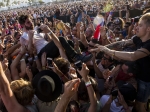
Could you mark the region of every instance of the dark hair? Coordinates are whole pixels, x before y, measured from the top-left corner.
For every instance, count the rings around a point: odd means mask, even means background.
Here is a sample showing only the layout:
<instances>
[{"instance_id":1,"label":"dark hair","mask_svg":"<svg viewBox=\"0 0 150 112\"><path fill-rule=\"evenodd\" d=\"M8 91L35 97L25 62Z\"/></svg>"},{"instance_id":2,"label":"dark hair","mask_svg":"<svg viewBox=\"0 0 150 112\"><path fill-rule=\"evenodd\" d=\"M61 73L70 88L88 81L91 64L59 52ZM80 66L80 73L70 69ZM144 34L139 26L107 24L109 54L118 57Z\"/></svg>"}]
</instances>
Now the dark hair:
<instances>
[{"instance_id":1,"label":"dark hair","mask_svg":"<svg viewBox=\"0 0 150 112\"><path fill-rule=\"evenodd\" d=\"M29 18L28 15L21 15L19 18L19 22L21 25L25 23L26 19Z\"/></svg>"},{"instance_id":2,"label":"dark hair","mask_svg":"<svg viewBox=\"0 0 150 112\"><path fill-rule=\"evenodd\" d=\"M110 26L112 25L110 24L115 24L113 22L109 22L107 25L108 29L109 27Z\"/></svg>"},{"instance_id":3,"label":"dark hair","mask_svg":"<svg viewBox=\"0 0 150 112\"><path fill-rule=\"evenodd\" d=\"M63 74L67 74L69 72L69 68L70 64L69 61L63 58L56 58L54 61L57 66L59 69Z\"/></svg>"},{"instance_id":4,"label":"dark hair","mask_svg":"<svg viewBox=\"0 0 150 112\"><path fill-rule=\"evenodd\" d=\"M14 39L16 37L19 32L18 31L14 33Z\"/></svg>"}]
</instances>

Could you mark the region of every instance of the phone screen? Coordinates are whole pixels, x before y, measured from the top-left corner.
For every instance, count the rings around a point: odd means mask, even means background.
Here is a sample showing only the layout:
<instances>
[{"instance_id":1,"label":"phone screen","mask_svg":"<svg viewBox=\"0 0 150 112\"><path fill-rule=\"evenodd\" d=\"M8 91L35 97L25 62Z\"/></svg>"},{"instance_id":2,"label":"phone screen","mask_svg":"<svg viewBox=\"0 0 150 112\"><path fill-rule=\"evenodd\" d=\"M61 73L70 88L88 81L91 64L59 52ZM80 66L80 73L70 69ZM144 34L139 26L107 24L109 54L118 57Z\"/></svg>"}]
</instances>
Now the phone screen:
<instances>
[{"instance_id":1,"label":"phone screen","mask_svg":"<svg viewBox=\"0 0 150 112\"><path fill-rule=\"evenodd\" d=\"M52 62L52 58L47 58L47 62L49 67L53 67Z\"/></svg>"}]
</instances>

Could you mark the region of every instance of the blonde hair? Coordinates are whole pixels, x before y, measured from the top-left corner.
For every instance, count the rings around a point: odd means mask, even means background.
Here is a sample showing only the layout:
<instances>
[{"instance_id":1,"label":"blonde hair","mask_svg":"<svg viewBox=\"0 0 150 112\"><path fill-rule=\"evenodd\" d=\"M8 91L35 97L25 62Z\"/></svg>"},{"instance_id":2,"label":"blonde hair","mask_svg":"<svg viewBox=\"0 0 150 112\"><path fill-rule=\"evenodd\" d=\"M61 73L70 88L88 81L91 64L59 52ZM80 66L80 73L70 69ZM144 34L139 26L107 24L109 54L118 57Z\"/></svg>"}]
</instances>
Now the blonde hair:
<instances>
[{"instance_id":1,"label":"blonde hair","mask_svg":"<svg viewBox=\"0 0 150 112\"><path fill-rule=\"evenodd\" d=\"M23 80L24 79L19 79L21 80L16 80L11 82L10 86L17 100L20 104L24 106L29 104L29 102L30 104L34 95L34 90L31 84L31 82Z\"/></svg>"},{"instance_id":2,"label":"blonde hair","mask_svg":"<svg viewBox=\"0 0 150 112\"><path fill-rule=\"evenodd\" d=\"M149 26L150 26L150 13L147 13L143 15L140 19L140 20L144 20L145 24Z\"/></svg>"}]
</instances>

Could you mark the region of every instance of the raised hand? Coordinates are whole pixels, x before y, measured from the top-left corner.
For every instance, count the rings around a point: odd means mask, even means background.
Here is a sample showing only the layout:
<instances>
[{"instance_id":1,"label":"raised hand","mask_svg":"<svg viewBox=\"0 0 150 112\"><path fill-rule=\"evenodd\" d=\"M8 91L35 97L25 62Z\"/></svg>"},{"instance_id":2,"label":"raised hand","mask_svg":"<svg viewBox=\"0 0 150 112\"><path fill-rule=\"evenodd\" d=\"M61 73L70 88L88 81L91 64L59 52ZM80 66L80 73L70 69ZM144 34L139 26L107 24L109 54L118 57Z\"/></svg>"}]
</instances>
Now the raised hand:
<instances>
[{"instance_id":1,"label":"raised hand","mask_svg":"<svg viewBox=\"0 0 150 112\"><path fill-rule=\"evenodd\" d=\"M51 32L51 29L46 25L42 25L41 24L40 29L44 31L41 32L45 33L47 33Z\"/></svg>"},{"instance_id":2,"label":"raised hand","mask_svg":"<svg viewBox=\"0 0 150 112\"><path fill-rule=\"evenodd\" d=\"M64 95L65 95L69 98L70 98L77 92L79 84L80 84L80 79L73 79L73 80L66 82L64 86Z\"/></svg>"},{"instance_id":3,"label":"raised hand","mask_svg":"<svg viewBox=\"0 0 150 112\"><path fill-rule=\"evenodd\" d=\"M35 31L33 30L29 30L28 33L29 38L33 38L34 34Z\"/></svg>"},{"instance_id":4,"label":"raised hand","mask_svg":"<svg viewBox=\"0 0 150 112\"><path fill-rule=\"evenodd\" d=\"M86 63L85 65L83 62L81 71L77 70L82 77L85 82L88 82L85 80L88 80L89 70L86 65Z\"/></svg>"}]
</instances>

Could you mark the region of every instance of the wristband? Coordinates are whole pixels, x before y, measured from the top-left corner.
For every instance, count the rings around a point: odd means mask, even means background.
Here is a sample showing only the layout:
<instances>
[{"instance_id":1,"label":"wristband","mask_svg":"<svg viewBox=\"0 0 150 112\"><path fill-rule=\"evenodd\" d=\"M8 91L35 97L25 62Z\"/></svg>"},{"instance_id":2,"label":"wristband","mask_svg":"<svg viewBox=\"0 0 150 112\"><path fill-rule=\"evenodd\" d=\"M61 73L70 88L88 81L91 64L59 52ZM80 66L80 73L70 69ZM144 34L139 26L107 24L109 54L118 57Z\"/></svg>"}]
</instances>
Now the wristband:
<instances>
[{"instance_id":1,"label":"wristband","mask_svg":"<svg viewBox=\"0 0 150 112\"><path fill-rule=\"evenodd\" d=\"M87 81L89 82L85 82L86 87L88 87L92 84L91 81Z\"/></svg>"},{"instance_id":2,"label":"wristband","mask_svg":"<svg viewBox=\"0 0 150 112\"><path fill-rule=\"evenodd\" d=\"M111 58L112 58L112 61L115 55L115 51L114 51Z\"/></svg>"}]
</instances>

